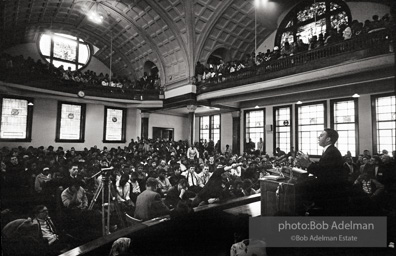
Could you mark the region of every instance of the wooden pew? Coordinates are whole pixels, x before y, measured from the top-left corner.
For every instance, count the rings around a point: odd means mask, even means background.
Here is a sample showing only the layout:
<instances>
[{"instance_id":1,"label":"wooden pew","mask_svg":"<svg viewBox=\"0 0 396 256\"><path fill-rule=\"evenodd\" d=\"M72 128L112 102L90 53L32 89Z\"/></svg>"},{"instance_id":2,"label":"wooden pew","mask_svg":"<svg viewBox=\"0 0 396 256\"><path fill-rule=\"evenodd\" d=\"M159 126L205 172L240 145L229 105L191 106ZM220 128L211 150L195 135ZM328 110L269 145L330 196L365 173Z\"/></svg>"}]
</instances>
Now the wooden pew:
<instances>
[{"instance_id":1,"label":"wooden pew","mask_svg":"<svg viewBox=\"0 0 396 256\"><path fill-rule=\"evenodd\" d=\"M109 235L99 238L75 248L68 251L59 256L74 256L86 254L98 249L103 246L108 245L112 243L119 238L129 236L133 233L148 229L166 223L166 220L169 220L169 216L165 216L139 223L134 223L134 225L117 231ZM261 196L260 194L256 194L250 196L242 197L229 200L224 202L211 204L200 206L194 208L194 214L211 214L215 211L221 212L226 209L247 204L254 202L260 201Z\"/></svg>"}]
</instances>

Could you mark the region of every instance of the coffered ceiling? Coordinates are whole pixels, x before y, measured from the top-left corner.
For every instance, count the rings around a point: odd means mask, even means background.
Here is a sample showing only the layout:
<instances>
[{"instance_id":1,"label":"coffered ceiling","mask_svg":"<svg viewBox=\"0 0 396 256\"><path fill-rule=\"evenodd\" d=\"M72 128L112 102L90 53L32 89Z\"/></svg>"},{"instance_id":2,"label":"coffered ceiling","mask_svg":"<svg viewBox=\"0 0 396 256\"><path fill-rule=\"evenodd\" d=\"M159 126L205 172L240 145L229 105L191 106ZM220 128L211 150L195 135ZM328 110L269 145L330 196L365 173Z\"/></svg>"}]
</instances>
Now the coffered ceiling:
<instances>
[{"instance_id":1,"label":"coffered ceiling","mask_svg":"<svg viewBox=\"0 0 396 256\"><path fill-rule=\"evenodd\" d=\"M194 75L194 64L198 61L205 62L213 51L222 47L228 50L231 59L241 59L246 53L250 53L254 50L255 40L255 24L257 24L257 44L259 45L276 29L279 15L293 6L297 1L278 0L269 2L268 8L257 9L257 20L255 17L254 0L1 0L1 50L20 44L37 42L41 33L49 30L55 32L74 35L95 46L99 49L94 55L107 66L112 53L112 70L118 75L125 75L131 78L138 78L142 75L145 62L149 60L156 64L160 71L162 83L169 84L186 81ZM87 12L96 10L104 16L102 24L96 24L87 18ZM110 53L110 41L113 41L113 52Z\"/></svg>"}]
</instances>

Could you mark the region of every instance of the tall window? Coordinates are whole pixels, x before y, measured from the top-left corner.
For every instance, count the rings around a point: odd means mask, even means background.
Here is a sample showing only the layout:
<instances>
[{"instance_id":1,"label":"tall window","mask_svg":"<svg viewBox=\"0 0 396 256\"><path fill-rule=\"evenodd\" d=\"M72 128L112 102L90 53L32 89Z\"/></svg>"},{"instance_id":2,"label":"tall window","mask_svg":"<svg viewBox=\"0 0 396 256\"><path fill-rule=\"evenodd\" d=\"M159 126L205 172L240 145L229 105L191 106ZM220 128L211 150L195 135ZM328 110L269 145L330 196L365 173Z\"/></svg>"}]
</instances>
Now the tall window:
<instances>
[{"instance_id":1,"label":"tall window","mask_svg":"<svg viewBox=\"0 0 396 256\"><path fill-rule=\"evenodd\" d=\"M337 100L331 101L331 127L337 131L339 135L339 138L336 145L343 156L349 151L351 152L352 156L356 156L358 153L357 141L358 137L357 133L358 131L357 103L357 100L352 99L350 100Z\"/></svg>"},{"instance_id":2,"label":"tall window","mask_svg":"<svg viewBox=\"0 0 396 256\"><path fill-rule=\"evenodd\" d=\"M105 107L104 130L104 137L103 142L113 142L125 143L126 121L126 110L121 108L115 108Z\"/></svg>"},{"instance_id":3,"label":"tall window","mask_svg":"<svg viewBox=\"0 0 396 256\"><path fill-rule=\"evenodd\" d=\"M59 102L58 105L57 128L56 139L57 142L84 142L85 124L85 104L70 103L64 102Z\"/></svg>"},{"instance_id":4,"label":"tall window","mask_svg":"<svg viewBox=\"0 0 396 256\"><path fill-rule=\"evenodd\" d=\"M215 115L211 116L211 138L214 142L215 144L219 139L220 141L220 115Z\"/></svg>"},{"instance_id":5,"label":"tall window","mask_svg":"<svg viewBox=\"0 0 396 256\"><path fill-rule=\"evenodd\" d=\"M211 139L215 144L219 139L220 141L220 127L221 123L220 119L220 115L213 115L209 116L203 116L199 118L200 122L199 126L200 128L199 132L200 136L200 141L205 141L205 139L208 143Z\"/></svg>"},{"instance_id":6,"label":"tall window","mask_svg":"<svg viewBox=\"0 0 396 256\"><path fill-rule=\"evenodd\" d=\"M263 109L261 110L254 110L245 112L245 129L246 127L245 139L246 143L248 143L250 138L253 143L254 143L255 147L256 150L257 148L257 144L260 140L260 138L262 138L264 143L265 135L265 110ZM265 149L262 150L265 151Z\"/></svg>"},{"instance_id":7,"label":"tall window","mask_svg":"<svg viewBox=\"0 0 396 256\"><path fill-rule=\"evenodd\" d=\"M291 116L291 110L292 112L291 106L287 106L289 107L274 107L274 131L275 129L274 136L275 134L274 144L275 146L274 151L275 153L275 148L278 147L282 150L288 153L291 149L291 143L292 139L291 134L292 121Z\"/></svg>"},{"instance_id":8,"label":"tall window","mask_svg":"<svg viewBox=\"0 0 396 256\"><path fill-rule=\"evenodd\" d=\"M31 141L31 134L32 122L33 108L31 104L31 100L22 98L6 97L1 96L0 107L1 120L0 127L0 141Z\"/></svg>"},{"instance_id":9,"label":"tall window","mask_svg":"<svg viewBox=\"0 0 396 256\"><path fill-rule=\"evenodd\" d=\"M372 99L373 112L374 128L374 152L381 153L381 151L385 149L391 152L396 149L395 145L396 135L396 112L395 95L383 95L381 96L373 96Z\"/></svg>"},{"instance_id":10,"label":"tall window","mask_svg":"<svg viewBox=\"0 0 396 256\"><path fill-rule=\"evenodd\" d=\"M297 130L298 138L297 136L298 144L298 150L300 150L311 155L321 155L323 150L318 144L318 138L319 136L326 126L326 115L325 102L317 103L297 106Z\"/></svg>"},{"instance_id":11,"label":"tall window","mask_svg":"<svg viewBox=\"0 0 396 256\"><path fill-rule=\"evenodd\" d=\"M279 26L276 37L275 44L279 46L283 46L284 42L288 41L290 43L296 42L298 39L302 39L303 43L309 44L309 39L316 35L319 39L320 34L324 35L329 33L331 29L338 29L341 24L349 24L351 21L351 14L347 5L342 0L329 0L315 1L309 0L300 2L293 10L291 10Z\"/></svg>"},{"instance_id":12,"label":"tall window","mask_svg":"<svg viewBox=\"0 0 396 256\"><path fill-rule=\"evenodd\" d=\"M88 62L90 58L90 49L89 45L79 38L72 36L64 34L56 33L50 33L48 34L42 34L39 43L39 49L41 54L47 62L52 63L56 68L62 65L66 71L70 67L72 71L83 68Z\"/></svg>"}]
</instances>

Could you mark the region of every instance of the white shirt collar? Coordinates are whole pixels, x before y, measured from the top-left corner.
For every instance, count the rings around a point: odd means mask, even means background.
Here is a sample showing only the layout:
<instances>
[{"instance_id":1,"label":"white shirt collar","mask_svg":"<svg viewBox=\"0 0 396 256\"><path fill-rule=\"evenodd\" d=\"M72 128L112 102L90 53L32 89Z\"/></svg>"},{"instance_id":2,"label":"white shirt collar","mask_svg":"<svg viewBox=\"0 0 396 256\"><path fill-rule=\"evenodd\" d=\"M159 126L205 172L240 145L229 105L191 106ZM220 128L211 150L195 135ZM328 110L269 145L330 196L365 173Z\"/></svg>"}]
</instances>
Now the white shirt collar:
<instances>
[{"instance_id":1,"label":"white shirt collar","mask_svg":"<svg viewBox=\"0 0 396 256\"><path fill-rule=\"evenodd\" d=\"M329 149L327 148L333 144L330 144L326 146L323 148L323 153L327 151L325 150Z\"/></svg>"}]
</instances>

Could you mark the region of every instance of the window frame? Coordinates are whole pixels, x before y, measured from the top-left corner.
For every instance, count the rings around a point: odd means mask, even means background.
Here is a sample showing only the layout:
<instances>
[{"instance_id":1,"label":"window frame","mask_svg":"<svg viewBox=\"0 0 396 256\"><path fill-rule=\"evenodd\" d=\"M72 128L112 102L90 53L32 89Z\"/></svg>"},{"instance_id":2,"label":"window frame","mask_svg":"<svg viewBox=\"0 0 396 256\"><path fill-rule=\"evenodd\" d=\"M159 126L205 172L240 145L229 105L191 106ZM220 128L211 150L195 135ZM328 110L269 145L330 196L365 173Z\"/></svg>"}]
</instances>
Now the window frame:
<instances>
[{"instance_id":1,"label":"window frame","mask_svg":"<svg viewBox=\"0 0 396 256\"><path fill-rule=\"evenodd\" d=\"M283 19L278 28L276 33L274 45L281 47L281 42L282 34L289 31L293 33L294 42L297 38L297 32L298 28L308 24L312 23L313 17L297 24L297 13L305 7L313 4L313 1L305 0L295 5L288 13ZM328 35L331 23L330 18L332 14L335 14L340 12L345 11L348 18L348 25L350 25L352 21L352 17L350 9L348 5L344 1L338 0L323 0L319 2L325 2L326 8L325 13L316 17L316 20L326 19L326 32ZM332 11L329 10L331 2L338 4L341 8L340 10ZM293 21L293 25L289 27L286 26L291 19Z\"/></svg>"},{"instance_id":2,"label":"window frame","mask_svg":"<svg viewBox=\"0 0 396 256\"><path fill-rule=\"evenodd\" d=\"M212 115L205 115L199 116L199 126L198 124L199 130L199 141L200 143L203 138L201 136L201 128L202 118L207 117L209 117L209 130L208 128L209 134L209 141L207 141L208 143L211 139L216 145L217 141L214 141L214 138L212 137L213 133L213 129L214 130L216 129L212 127L212 121L214 121L214 116L219 116L219 128L216 130L219 130L219 139L221 143L221 114L214 114Z\"/></svg>"},{"instance_id":3,"label":"window frame","mask_svg":"<svg viewBox=\"0 0 396 256\"><path fill-rule=\"evenodd\" d=\"M341 99L334 99L330 100L330 127L333 129L335 129L334 116L334 107L335 103L347 101L352 101L354 102L355 114L354 113L355 119L355 123L354 121L355 127L355 156L356 158L359 154L359 116L358 111L359 113L358 104L358 99L356 98L343 98Z\"/></svg>"},{"instance_id":4,"label":"window frame","mask_svg":"<svg viewBox=\"0 0 396 256\"><path fill-rule=\"evenodd\" d=\"M376 115L377 117L376 108L376 99L379 98L384 97L395 96L395 94L393 93L382 93L384 94L379 94L371 95L371 104L372 124L372 142L373 140L372 146L372 150L373 154L378 152L382 153L382 149L379 149L378 151L378 143L377 136L378 138L377 124L377 120ZM388 152L392 152L392 149L388 149L387 148Z\"/></svg>"},{"instance_id":5,"label":"window frame","mask_svg":"<svg viewBox=\"0 0 396 256\"><path fill-rule=\"evenodd\" d=\"M102 142L105 143L125 143L126 141L126 121L127 109L125 108L123 108L106 106L104 108L104 121L103 138ZM122 123L121 140L108 140L106 139L107 131L107 111L108 109L121 110L122 112Z\"/></svg>"},{"instance_id":6,"label":"window frame","mask_svg":"<svg viewBox=\"0 0 396 256\"><path fill-rule=\"evenodd\" d=\"M295 124L296 142L296 146L295 144L296 152L297 152L300 150L299 145L299 117L298 113L299 107L310 105L312 105L323 104L324 108L324 129L327 128L327 101L325 100L321 100L323 101L318 101L300 104L295 106ZM311 154L309 155L316 158L320 157L320 155L315 155Z\"/></svg>"},{"instance_id":7,"label":"window frame","mask_svg":"<svg viewBox=\"0 0 396 256\"><path fill-rule=\"evenodd\" d=\"M26 138L22 139L14 138L1 138L0 136L0 142L31 142L32 140L32 135L33 117L34 103L34 98L6 95L0 94L0 128L1 126L3 99L5 98L10 99L25 100L29 103L33 103L31 106L27 105L27 117L26 134Z\"/></svg>"},{"instance_id":8,"label":"window frame","mask_svg":"<svg viewBox=\"0 0 396 256\"><path fill-rule=\"evenodd\" d=\"M212 140L216 145L217 141L215 141L214 136L214 131L217 130L219 131L219 139L221 143L221 114L217 114L215 115L210 115L210 120L209 118L210 124L210 140ZM212 124L213 123L214 125L214 120L215 116L218 116L219 118L219 128L214 128Z\"/></svg>"},{"instance_id":9,"label":"window frame","mask_svg":"<svg viewBox=\"0 0 396 256\"><path fill-rule=\"evenodd\" d=\"M246 152L247 137L246 138L247 132L247 117L248 113L258 111L263 111L263 148L263 152L266 152L266 113L266 109L264 108L254 108L256 109L252 109L246 110L244 112L244 117L243 130L244 132L243 137L244 141L243 146L243 152ZM255 149L257 145L255 142Z\"/></svg>"},{"instance_id":10,"label":"window frame","mask_svg":"<svg viewBox=\"0 0 396 256\"><path fill-rule=\"evenodd\" d=\"M57 117L56 126L56 135L55 142L62 142L69 143L67 142L76 143L81 143L85 142L85 132L86 112L86 104L82 103L69 102L65 101L58 101ZM79 139L60 139L61 122L62 106L64 104L73 105L77 105L81 106L80 130Z\"/></svg>"},{"instance_id":11,"label":"window frame","mask_svg":"<svg viewBox=\"0 0 396 256\"><path fill-rule=\"evenodd\" d=\"M92 59L94 52L92 45L86 42L81 38L80 37L67 34L60 32L48 32L46 33L41 33L39 36L39 40L37 40L36 45L41 58L47 63L52 64L54 60L71 64L74 64L76 67L75 71L81 70L87 67L90 63ZM68 40L76 41L77 45L76 52L76 61L70 61L55 57L54 56L54 42L53 37L56 36L64 38ZM41 51L40 46L40 42L43 35L49 35L51 38L50 48L49 50L50 54L48 56L43 54ZM86 63L87 64L83 64L79 62L78 61L79 53L79 49L78 44L82 44L87 46L88 50L88 59ZM61 34L69 35L75 37L76 37L76 39L68 38L61 35L56 35L56 33ZM51 60L49 62L47 58ZM81 66L81 68L78 67ZM67 68L64 69L67 70Z\"/></svg>"},{"instance_id":12,"label":"window frame","mask_svg":"<svg viewBox=\"0 0 396 256\"><path fill-rule=\"evenodd\" d=\"M277 130L276 115L276 111L283 108L289 108L290 110L290 125L289 123L290 131L290 147L291 148L287 149L290 153L293 146L293 128L293 110L292 105L282 105L284 106L279 106L273 107L273 130L274 128L273 135L273 152L276 152L277 142L277 133L276 135ZM283 150L285 150L284 148Z\"/></svg>"}]
</instances>

